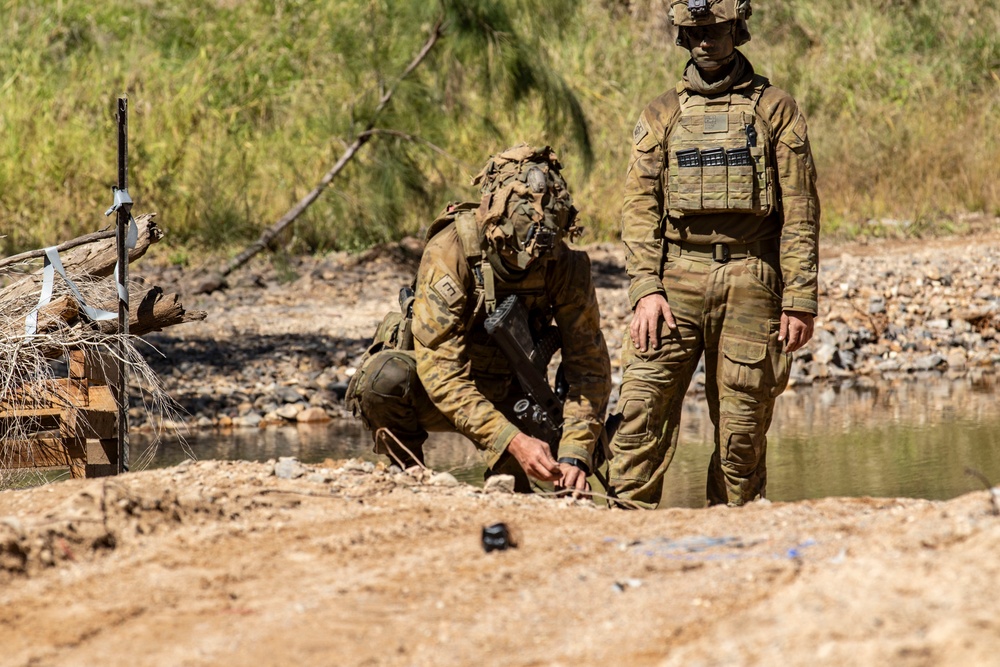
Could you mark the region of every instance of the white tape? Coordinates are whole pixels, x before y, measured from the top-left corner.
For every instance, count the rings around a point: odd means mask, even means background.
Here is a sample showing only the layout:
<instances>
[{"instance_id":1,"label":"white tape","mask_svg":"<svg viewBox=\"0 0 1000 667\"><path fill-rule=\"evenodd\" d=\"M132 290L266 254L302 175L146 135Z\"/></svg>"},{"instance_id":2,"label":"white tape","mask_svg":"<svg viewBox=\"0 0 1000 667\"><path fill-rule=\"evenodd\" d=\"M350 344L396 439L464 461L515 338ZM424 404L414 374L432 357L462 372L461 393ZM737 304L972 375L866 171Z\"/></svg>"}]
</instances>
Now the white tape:
<instances>
[{"instance_id":1,"label":"white tape","mask_svg":"<svg viewBox=\"0 0 1000 667\"><path fill-rule=\"evenodd\" d=\"M53 246L45 249L42 290L38 304L27 316L25 329L26 335L31 336L37 332L37 318L39 310L49 304L53 293L55 273L59 273L67 283L71 292L88 318L94 321L103 321L117 318L117 313L106 311L88 306L76 285L67 275L62 265L57 248Z\"/></svg>"}]
</instances>

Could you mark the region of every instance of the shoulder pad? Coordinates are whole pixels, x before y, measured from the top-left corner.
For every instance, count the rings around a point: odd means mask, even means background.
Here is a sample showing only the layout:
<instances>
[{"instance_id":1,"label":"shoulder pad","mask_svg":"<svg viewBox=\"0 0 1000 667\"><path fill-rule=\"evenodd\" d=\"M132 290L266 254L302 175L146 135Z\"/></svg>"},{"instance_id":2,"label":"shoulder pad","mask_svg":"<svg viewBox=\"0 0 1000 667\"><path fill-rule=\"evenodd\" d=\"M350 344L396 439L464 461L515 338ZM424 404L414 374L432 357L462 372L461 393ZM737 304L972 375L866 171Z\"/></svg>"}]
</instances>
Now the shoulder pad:
<instances>
[{"instance_id":1,"label":"shoulder pad","mask_svg":"<svg viewBox=\"0 0 1000 667\"><path fill-rule=\"evenodd\" d=\"M425 237L425 241L429 241L451 223L454 222L460 213L468 211L473 211L478 208L479 204L474 202L450 202L441 213L432 223L427 232Z\"/></svg>"},{"instance_id":2,"label":"shoulder pad","mask_svg":"<svg viewBox=\"0 0 1000 667\"><path fill-rule=\"evenodd\" d=\"M463 210L456 215L455 220L456 229L466 257L470 259L476 258L480 258L482 254L482 249L478 223L476 215L473 211Z\"/></svg>"}]
</instances>

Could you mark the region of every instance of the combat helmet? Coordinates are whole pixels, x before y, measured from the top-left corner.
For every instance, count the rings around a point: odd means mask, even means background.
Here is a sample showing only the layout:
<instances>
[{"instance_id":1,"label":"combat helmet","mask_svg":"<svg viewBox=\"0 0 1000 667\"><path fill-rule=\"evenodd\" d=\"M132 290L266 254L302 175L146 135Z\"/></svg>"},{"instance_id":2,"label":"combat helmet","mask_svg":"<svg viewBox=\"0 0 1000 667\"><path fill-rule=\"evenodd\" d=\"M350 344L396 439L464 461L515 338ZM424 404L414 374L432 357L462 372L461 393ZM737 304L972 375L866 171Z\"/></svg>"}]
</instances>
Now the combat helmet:
<instances>
[{"instance_id":1,"label":"combat helmet","mask_svg":"<svg viewBox=\"0 0 1000 667\"><path fill-rule=\"evenodd\" d=\"M678 28L710 25L727 22L735 22L736 30L734 42L737 47L749 42L751 37L748 28L747 21L752 13L751 0L671 0L668 16L673 26ZM679 29L676 45L682 45Z\"/></svg>"},{"instance_id":2,"label":"combat helmet","mask_svg":"<svg viewBox=\"0 0 1000 667\"><path fill-rule=\"evenodd\" d=\"M559 241L567 235L572 240L583 230L574 223L577 212L561 173L561 166L554 151L548 146L538 148L520 144L491 157L485 167L473 180L473 185L479 185L482 197L479 209L479 223L486 251L495 268L502 270L496 261L501 258L506 268L515 271L524 271L533 261L549 256Z\"/></svg>"}]
</instances>

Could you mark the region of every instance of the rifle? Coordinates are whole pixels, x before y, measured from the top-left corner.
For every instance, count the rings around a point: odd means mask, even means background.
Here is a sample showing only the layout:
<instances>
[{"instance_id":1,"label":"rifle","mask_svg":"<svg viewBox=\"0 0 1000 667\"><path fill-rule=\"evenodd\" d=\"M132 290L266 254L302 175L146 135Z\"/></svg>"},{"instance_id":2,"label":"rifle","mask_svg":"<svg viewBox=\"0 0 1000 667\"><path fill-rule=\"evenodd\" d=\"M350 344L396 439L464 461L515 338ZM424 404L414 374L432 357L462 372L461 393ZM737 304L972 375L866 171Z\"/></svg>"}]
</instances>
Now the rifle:
<instances>
[{"instance_id":1,"label":"rifle","mask_svg":"<svg viewBox=\"0 0 1000 667\"><path fill-rule=\"evenodd\" d=\"M531 332L526 311L516 295L510 295L503 300L484 323L487 333L495 340L513 368L519 383L528 397L517 401L514 406L515 415L526 433L549 444L553 458L557 458L563 423L563 403L569 387L560 367L557 373L555 390L548 384L547 369L552 356L561 346L561 337L557 328L550 325L543 330L536 341ZM608 484L598 470L607 459L606 446L619 422L613 417L608 420L595 448L591 473L608 489Z\"/></svg>"}]
</instances>

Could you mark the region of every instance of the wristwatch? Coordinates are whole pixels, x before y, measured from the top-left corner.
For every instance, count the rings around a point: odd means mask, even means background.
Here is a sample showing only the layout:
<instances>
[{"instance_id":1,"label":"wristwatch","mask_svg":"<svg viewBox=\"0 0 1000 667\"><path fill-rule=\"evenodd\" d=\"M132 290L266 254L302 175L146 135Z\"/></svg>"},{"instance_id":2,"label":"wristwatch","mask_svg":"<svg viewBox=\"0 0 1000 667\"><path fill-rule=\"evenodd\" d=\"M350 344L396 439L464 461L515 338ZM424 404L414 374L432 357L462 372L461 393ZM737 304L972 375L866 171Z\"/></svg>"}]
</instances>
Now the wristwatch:
<instances>
[{"instance_id":1,"label":"wristwatch","mask_svg":"<svg viewBox=\"0 0 1000 667\"><path fill-rule=\"evenodd\" d=\"M560 457L557 462L561 464L566 464L571 465L583 471L586 475L590 476L590 472L588 466L582 461L578 459L571 457Z\"/></svg>"}]
</instances>

